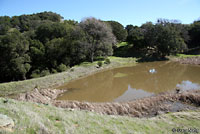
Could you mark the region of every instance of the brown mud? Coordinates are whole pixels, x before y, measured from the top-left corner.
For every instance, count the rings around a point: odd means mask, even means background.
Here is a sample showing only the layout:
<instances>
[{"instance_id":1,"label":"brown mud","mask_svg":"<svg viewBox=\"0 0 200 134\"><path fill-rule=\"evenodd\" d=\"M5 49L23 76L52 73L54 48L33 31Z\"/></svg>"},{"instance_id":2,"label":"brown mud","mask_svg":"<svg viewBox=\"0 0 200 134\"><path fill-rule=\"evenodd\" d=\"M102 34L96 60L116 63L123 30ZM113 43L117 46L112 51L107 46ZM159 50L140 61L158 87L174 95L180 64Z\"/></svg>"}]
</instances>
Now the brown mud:
<instances>
[{"instance_id":1,"label":"brown mud","mask_svg":"<svg viewBox=\"0 0 200 134\"><path fill-rule=\"evenodd\" d=\"M52 103L53 99L54 101L58 95L61 94L67 90L50 89L39 89L35 88L35 89L29 92L20 94L17 98L17 100L29 101L34 102L45 104L47 104Z\"/></svg>"},{"instance_id":2,"label":"brown mud","mask_svg":"<svg viewBox=\"0 0 200 134\"><path fill-rule=\"evenodd\" d=\"M51 104L57 107L73 109L84 110L89 111L93 111L101 114L114 115L128 116L135 117L150 117L165 113L172 112L174 112L186 110L194 110L199 108L200 104L200 90L188 91L176 91L159 94L154 96L140 99L134 101L117 103L91 103L87 102L69 101L61 101L54 99L57 98L55 97L65 91L53 89L55 90L48 89L40 90L36 89L33 91L28 93L22 94L19 96L19 100L25 101L29 101L34 102L46 104Z\"/></svg>"},{"instance_id":3,"label":"brown mud","mask_svg":"<svg viewBox=\"0 0 200 134\"><path fill-rule=\"evenodd\" d=\"M200 58L198 55L197 57L193 57L183 58L179 58L175 60L182 64L189 64L196 65L200 65Z\"/></svg>"}]
</instances>

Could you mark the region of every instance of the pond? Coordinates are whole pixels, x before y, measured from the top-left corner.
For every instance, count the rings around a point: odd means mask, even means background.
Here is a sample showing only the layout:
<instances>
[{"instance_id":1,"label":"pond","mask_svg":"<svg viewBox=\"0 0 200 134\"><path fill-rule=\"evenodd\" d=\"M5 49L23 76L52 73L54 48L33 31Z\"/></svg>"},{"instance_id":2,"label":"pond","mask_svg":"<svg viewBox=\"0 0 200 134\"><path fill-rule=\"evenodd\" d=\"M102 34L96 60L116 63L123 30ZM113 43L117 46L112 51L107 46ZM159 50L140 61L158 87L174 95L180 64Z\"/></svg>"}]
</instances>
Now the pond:
<instances>
[{"instance_id":1,"label":"pond","mask_svg":"<svg viewBox=\"0 0 200 134\"><path fill-rule=\"evenodd\" d=\"M166 61L161 61L157 62L139 63L135 66L118 68L105 71L98 73L70 82L58 87L60 89L67 89L68 91L61 95L56 99L60 100L73 100L95 102L119 102L130 101L136 99L150 96L177 88L184 90L200 89L200 67L193 65L185 65L174 62Z\"/></svg>"}]
</instances>

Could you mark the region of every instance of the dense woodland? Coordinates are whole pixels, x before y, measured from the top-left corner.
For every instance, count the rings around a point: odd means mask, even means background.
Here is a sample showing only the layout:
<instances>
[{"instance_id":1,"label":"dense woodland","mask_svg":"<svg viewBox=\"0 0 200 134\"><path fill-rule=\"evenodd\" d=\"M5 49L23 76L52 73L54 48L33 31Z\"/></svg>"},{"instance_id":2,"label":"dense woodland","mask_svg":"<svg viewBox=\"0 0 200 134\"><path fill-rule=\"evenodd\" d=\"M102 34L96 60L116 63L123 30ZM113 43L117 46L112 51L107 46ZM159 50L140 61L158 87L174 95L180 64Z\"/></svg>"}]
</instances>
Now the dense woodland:
<instances>
[{"instance_id":1,"label":"dense woodland","mask_svg":"<svg viewBox=\"0 0 200 134\"><path fill-rule=\"evenodd\" d=\"M123 56L134 56L163 58L167 55L186 52L191 49L200 47L200 21L195 21L191 24L182 24L178 21L173 20L159 19L156 23L148 22L139 27L131 25L124 26L118 22L114 21L104 21L93 18L87 18L79 22L72 20L64 20L61 15L51 12L44 12L35 14L16 16L11 17L5 16L0 17L0 74L0 82L4 82L20 80L39 77L53 73L65 71L69 67L85 61L93 62L95 60L99 57L104 57L112 55ZM124 49L123 53L118 53L117 43L124 42L124 41L128 42L128 49Z\"/></svg>"}]
</instances>

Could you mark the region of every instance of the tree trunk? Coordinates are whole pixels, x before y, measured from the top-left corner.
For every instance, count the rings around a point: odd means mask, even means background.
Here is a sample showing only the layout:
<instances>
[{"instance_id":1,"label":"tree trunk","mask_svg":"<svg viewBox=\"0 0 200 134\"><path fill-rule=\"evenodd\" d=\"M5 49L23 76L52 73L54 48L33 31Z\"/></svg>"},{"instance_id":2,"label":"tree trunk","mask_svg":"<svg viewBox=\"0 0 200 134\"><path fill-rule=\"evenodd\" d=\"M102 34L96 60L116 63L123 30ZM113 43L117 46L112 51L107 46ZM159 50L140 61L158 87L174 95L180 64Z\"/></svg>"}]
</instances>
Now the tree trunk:
<instances>
[{"instance_id":1,"label":"tree trunk","mask_svg":"<svg viewBox=\"0 0 200 134\"><path fill-rule=\"evenodd\" d=\"M22 80L26 80L26 77L24 73L22 76Z\"/></svg>"},{"instance_id":2,"label":"tree trunk","mask_svg":"<svg viewBox=\"0 0 200 134\"><path fill-rule=\"evenodd\" d=\"M93 64L94 53L92 51L91 56L91 61Z\"/></svg>"}]
</instances>

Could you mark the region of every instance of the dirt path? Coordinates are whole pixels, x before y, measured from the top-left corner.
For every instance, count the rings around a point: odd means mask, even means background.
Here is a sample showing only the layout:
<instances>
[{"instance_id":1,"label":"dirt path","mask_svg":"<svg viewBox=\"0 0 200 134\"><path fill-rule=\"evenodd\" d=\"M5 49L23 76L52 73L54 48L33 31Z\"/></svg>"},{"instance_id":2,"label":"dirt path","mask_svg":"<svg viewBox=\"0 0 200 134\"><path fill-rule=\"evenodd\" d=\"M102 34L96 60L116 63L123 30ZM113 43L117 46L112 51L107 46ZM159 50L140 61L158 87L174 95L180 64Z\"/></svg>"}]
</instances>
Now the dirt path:
<instances>
[{"instance_id":1,"label":"dirt path","mask_svg":"<svg viewBox=\"0 0 200 134\"><path fill-rule=\"evenodd\" d=\"M185 110L193 110L197 109L200 105L200 90L194 91L187 91L176 93L178 92L170 92L156 95L156 96L149 97L129 102L115 103L91 103L87 102L69 101L63 101L55 100L55 99L59 94L63 92L62 90L58 90L54 89L54 90L49 89L39 90L35 89L34 91L25 94L21 94L18 100L28 101L46 104L51 104L57 107L58 107L83 110L92 111L103 114L114 115L118 115L136 117L150 117L169 112L175 112Z\"/></svg>"}]
</instances>

